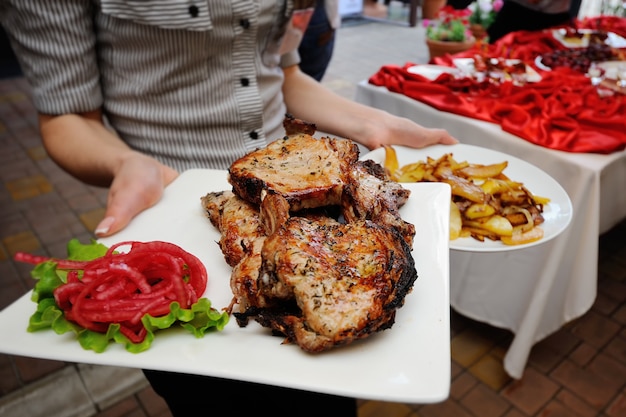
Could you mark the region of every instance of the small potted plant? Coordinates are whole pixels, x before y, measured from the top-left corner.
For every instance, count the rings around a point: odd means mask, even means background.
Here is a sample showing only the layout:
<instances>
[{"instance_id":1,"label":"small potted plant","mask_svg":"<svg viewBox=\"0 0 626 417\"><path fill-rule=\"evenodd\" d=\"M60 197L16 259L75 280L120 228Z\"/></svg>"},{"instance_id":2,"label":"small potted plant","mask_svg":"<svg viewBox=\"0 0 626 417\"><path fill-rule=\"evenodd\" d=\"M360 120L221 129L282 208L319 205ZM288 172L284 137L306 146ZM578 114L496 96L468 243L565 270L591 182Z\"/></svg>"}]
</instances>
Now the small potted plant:
<instances>
[{"instance_id":1,"label":"small potted plant","mask_svg":"<svg viewBox=\"0 0 626 417\"><path fill-rule=\"evenodd\" d=\"M467 50L474 46L476 40L469 29L469 16L471 12L469 9L456 9L448 5L439 10L437 18L432 20L424 19L424 25L426 29L426 41L429 51L431 59L448 53L453 54Z\"/></svg>"},{"instance_id":2,"label":"small potted plant","mask_svg":"<svg viewBox=\"0 0 626 417\"><path fill-rule=\"evenodd\" d=\"M422 19L429 19L431 20L436 18L439 10L447 4L447 0L421 0L421 5L422 13L421 15Z\"/></svg>"},{"instance_id":3,"label":"small potted plant","mask_svg":"<svg viewBox=\"0 0 626 417\"><path fill-rule=\"evenodd\" d=\"M494 21L499 11L503 5L503 0L477 0L468 6L468 8L471 12L469 18L470 28L475 38L480 39L486 37L486 30Z\"/></svg>"}]
</instances>

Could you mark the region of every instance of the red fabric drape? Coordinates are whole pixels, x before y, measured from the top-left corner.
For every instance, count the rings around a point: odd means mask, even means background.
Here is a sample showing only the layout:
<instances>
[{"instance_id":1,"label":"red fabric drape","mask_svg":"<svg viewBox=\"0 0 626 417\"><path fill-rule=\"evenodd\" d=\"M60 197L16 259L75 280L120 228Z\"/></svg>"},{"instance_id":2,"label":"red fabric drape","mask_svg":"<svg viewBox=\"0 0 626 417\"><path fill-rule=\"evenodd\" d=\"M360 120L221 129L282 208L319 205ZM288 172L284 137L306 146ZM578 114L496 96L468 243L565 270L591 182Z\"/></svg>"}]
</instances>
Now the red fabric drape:
<instances>
[{"instance_id":1,"label":"red fabric drape","mask_svg":"<svg viewBox=\"0 0 626 417\"><path fill-rule=\"evenodd\" d=\"M624 149L626 145L626 96L619 94L601 98L584 74L565 68L545 72L540 71L543 80L520 87L509 83L497 84L481 82L468 78L458 79L446 72L433 81L416 74L409 73L406 69L415 64L408 63L403 66L385 65L369 79L370 83L410 97L440 110L499 124L506 131L541 146L570 152L609 153ZM489 49L488 55L520 59L532 66L537 56L563 46L553 38L549 31L539 32L522 32L509 34L494 45L482 46ZM626 37L626 18L602 17L576 22L581 28L601 27ZM434 59L433 63L451 66L453 57L449 55ZM458 57L470 57L477 53L476 49L453 56Z\"/></svg>"}]
</instances>

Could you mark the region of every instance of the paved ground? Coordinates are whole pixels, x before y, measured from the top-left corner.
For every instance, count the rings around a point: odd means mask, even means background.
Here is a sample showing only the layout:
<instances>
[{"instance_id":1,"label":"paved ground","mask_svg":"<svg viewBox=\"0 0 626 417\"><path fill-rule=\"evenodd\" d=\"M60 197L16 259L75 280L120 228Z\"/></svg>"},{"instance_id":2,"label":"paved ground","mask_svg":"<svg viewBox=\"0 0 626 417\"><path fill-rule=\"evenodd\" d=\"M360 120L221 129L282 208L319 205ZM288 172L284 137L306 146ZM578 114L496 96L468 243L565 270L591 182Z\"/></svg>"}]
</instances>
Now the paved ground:
<instances>
[{"instance_id":1,"label":"paved ground","mask_svg":"<svg viewBox=\"0 0 626 417\"><path fill-rule=\"evenodd\" d=\"M597 300L590 312L534 346L523 380L513 381L503 371L501 360L511 339L509 332L478 323L451 311L452 383L450 398L439 404L422 405L361 401L360 417L445 417L599 416L614 417L626 415L626 238L626 221L600 238L599 287ZM94 227L102 217L107 190L82 185L62 171L48 158L38 136L35 111L29 98L29 89L24 79L19 76L0 79L0 200L0 308L4 308L28 291L33 284L28 267L11 261L11 257L18 250L58 256L64 256L66 242L74 236L86 242L91 237ZM165 417L170 415L163 402L155 395L139 371L132 369L57 362L0 354L0 415L5 417L136 416ZM383 64L427 61L422 28L359 20L346 22L339 32L334 58L324 82L328 87L347 97L353 97L356 83L370 76ZM2 50L2 64L7 58Z\"/></svg>"}]
</instances>

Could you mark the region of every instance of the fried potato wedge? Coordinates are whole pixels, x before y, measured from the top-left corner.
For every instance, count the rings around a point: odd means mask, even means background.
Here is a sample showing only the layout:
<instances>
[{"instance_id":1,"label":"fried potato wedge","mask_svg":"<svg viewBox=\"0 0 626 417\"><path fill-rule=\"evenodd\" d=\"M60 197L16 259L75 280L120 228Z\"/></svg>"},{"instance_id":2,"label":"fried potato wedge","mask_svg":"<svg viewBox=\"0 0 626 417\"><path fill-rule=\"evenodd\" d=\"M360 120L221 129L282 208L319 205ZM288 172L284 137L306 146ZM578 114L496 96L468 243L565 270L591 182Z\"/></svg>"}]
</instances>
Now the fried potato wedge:
<instances>
[{"instance_id":1,"label":"fried potato wedge","mask_svg":"<svg viewBox=\"0 0 626 417\"><path fill-rule=\"evenodd\" d=\"M487 178L494 178L501 174L508 165L508 161L504 161L496 164L488 165L482 165L470 164L464 168L463 167L460 171L467 177L484 179Z\"/></svg>"},{"instance_id":2,"label":"fried potato wedge","mask_svg":"<svg viewBox=\"0 0 626 417\"><path fill-rule=\"evenodd\" d=\"M519 245L533 242L543 237L543 230L539 226L543 221L543 207L551 202L549 198L533 195L522 183L510 179L504 172L508 165L508 161L484 165L455 160L451 152L438 158L426 157L426 161L416 161L403 166L399 165L396 152L392 147L385 147L385 166L397 182L443 182L450 185L452 197L450 208L450 240L471 236L478 241L491 240L498 240L507 245Z\"/></svg>"},{"instance_id":3,"label":"fried potato wedge","mask_svg":"<svg viewBox=\"0 0 626 417\"><path fill-rule=\"evenodd\" d=\"M531 243L540 240L544 235L544 230L540 227L536 226L526 232L521 232L517 233L515 232L510 236L502 236L501 239L502 243L509 245L517 245Z\"/></svg>"},{"instance_id":4,"label":"fried potato wedge","mask_svg":"<svg viewBox=\"0 0 626 417\"><path fill-rule=\"evenodd\" d=\"M482 229L495 234L499 236L511 236L513 232L513 227L509 220L502 216L498 215L493 215L480 219L485 221L466 220L465 224L475 229Z\"/></svg>"},{"instance_id":5,"label":"fried potato wedge","mask_svg":"<svg viewBox=\"0 0 626 417\"><path fill-rule=\"evenodd\" d=\"M440 181L447 183L451 186L451 191L452 195L464 198L475 203L486 203L487 197L483 190L477 185L471 181L467 180L467 179L450 174L435 177Z\"/></svg>"},{"instance_id":6,"label":"fried potato wedge","mask_svg":"<svg viewBox=\"0 0 626 417\"><path fill-rule=\"evenodd\" d=\"M452 201L450 201L450 227L449 225L450 233L450 240L454 240L458 239L461 235L462 229L463 227L461 213L457 205Z\"/></svg>"}]
</instances>

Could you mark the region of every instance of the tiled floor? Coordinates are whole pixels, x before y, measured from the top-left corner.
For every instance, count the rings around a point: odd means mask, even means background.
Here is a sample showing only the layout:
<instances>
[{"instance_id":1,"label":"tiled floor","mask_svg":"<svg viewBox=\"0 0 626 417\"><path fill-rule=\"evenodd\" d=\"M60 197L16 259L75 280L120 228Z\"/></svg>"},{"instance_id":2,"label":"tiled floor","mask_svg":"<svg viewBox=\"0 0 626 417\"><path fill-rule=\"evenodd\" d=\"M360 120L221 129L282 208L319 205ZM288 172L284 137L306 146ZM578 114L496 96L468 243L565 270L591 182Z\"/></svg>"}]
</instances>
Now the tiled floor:
<instances>
[{"instance_id":1,"label":"tiled floor","mask_svg":"<svg viewBox=\"0 0 626 417\"><path fill-rule=\"evenodd\" d=\"M451 417L594 416L617 417L626 415L626 221L600 238L601 250L597 300L590 311L534 347L523 379L514 382L504 373L501 360L511 339L509 332L476 322L451 312L452 380L450 398L443 403L423 405L360 401L360 417ZM33 285L28 266L12 262L11 257L18 250L57 256L65 256L65 243L74 236L86 242L103 213L107 190L82 185L58 168L46 155L37 132L35 111L29 99L29 89L23 77L0 79L0 208L0 309L5 307L29 290ZM0 354L0 415L7 417L30 416L107 416L170 416L169 411L146 383L141 373L132 369L80 365ZM368 21L347 21L339 32L335 56L323 83L344 96L353 97L355 83L374 73L384 63L426 62L422 28Z\"/></svg>"}]
</instances>

